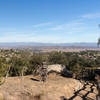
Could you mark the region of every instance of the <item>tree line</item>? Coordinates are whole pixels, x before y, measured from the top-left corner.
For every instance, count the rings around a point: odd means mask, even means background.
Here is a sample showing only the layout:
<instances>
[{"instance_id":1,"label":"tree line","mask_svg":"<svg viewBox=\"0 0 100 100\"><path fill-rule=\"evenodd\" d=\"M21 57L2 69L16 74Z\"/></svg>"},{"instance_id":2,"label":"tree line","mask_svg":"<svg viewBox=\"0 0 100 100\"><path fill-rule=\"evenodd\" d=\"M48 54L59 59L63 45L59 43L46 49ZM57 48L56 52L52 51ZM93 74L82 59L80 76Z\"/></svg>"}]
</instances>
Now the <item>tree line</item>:
<instances>
[{"instance_id":1,"label":"tree line","mask_svg":"<svg viewBox=\"0 0 100 100\"><path fill-rule=\"evenodd\" d=\"M10 56L5 57L7 56L0 57L0 77L5 76L3 77L14 76L21 76L33 74L35 71L33 70L35 70L41 66L44 61L46 61L48 65L53 64L60 64L66 66L66 69L68 69L68 71L76 76L81 76L82 71L85 70L86 67L91 67L89 68L96 67L100 67L100 51L90 51L74 52L58 52L42 53L33 53L31 54L30 52L26 51L24 52L20 52L15 55L8 57ZM10 53L11 55L11 52L16 53L13 51L10 51ZM8 50L6 53L7 54Z\"/></svg>"}]
</instances>

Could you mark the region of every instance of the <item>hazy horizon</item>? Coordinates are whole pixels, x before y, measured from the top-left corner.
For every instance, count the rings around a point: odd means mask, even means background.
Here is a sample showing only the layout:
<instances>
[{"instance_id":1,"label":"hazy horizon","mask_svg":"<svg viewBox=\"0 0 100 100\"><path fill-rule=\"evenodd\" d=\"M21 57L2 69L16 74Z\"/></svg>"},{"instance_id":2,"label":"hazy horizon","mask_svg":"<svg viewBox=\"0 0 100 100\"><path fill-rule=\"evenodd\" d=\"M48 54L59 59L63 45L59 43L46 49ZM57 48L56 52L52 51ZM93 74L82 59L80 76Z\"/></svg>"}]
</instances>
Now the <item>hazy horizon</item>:
<instances>
[{"instance_id":1,"label":"hazy horizon","mask_svg":"<svg viewBox=\"0 0 100 100\"><path fill-rule=\"evenodd\" d=\"M33 41L35 42L31 42L25 41L27 42L22 41L24 42L16 41L18 42L0 42L1 43L43 43L47 44L45 43L50 44L48 43L53 44L65 44L68 43L66 44L78 43L96 43L97 45L97 42L37 42Z\"/></svg>"}]
</instances>

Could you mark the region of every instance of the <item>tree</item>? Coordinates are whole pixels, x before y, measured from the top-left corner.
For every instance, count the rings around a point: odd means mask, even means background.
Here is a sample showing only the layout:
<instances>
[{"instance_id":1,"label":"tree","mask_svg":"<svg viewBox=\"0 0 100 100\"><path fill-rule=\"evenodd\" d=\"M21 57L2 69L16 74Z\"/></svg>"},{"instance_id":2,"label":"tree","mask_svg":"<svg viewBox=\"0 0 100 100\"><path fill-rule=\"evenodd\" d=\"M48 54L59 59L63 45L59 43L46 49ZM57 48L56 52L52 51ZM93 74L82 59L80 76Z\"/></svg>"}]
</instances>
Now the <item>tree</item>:
<instances>
[{"instance_id":1,"label":"tree","mask_svg":"<svg viewBox=\"0 0 100 100\"><path fill-rule=\"evenodd\" d=\"M71 70L73 74L73 78L77 78L76 79L81 77L80 72L81 74L82 68L79 64L75 64L72 68L72 70Z\"/></svg>"},{"instance_id":2,"label":"tree","mask_svg":"<svg viewBox=\"0 0 100 100\"><path fill-rule=\"evenodd\" d=\"M12 57L10 63L11 65L9 73L10 76L23 76L24 72L26 69L26 68L28 65L27 61L25 59L16 57Z\"/></svg>"},{"instance_id":3,"label":"tree","mask_svg":"<svg viewBox=\"0 0 100 100\"><path fill-rule=\"evenodd\" d=\"M97 45L99 48L100 42L100 38L99 36Z\"/></svg>"},{"instance_id":4,"label":"tree","mask_svg":"<svg viewBox=\"0 0 100 100\"><path fill-rule=\"evenodd\" d=\"M64 53L58 52L52 52L51 54L50 52L48 59L50 64L61 64L67 66L68 65L68 61L67 58Z\"/></svg>"},{"instance_id":5,"label":"tree","mask_svg":"<svg viewBox=\"0 0 100 100\"><path fill-rule=\"evenodd\" d=\"M7 75L9 64L8 64L6 59L1 57L0 58L0 85L4 83Z\"/></svg>"},{"instance_id":6,"label":"tree","mask_svg":"<svg viewBox=\"0 0 100 100\"><path fill-rule=\"evenodd\" d=\"M31 74L34 73L35 75L35 73L42 64L43 62L43 56L40 54L34 53L31 57L29 61L29 64L27 74Z\"/></svg>"},{"instance_id":7,"label":"tree","mask_svg":"<svg viewBox=\"0 0 100 100\"><path fill-rule=\"evenodd\" d=\"M100 42L100 36L98 39L97 45L99 48ZM98 26L100 27L100 23Z\"/></svg>"}]
</instances>

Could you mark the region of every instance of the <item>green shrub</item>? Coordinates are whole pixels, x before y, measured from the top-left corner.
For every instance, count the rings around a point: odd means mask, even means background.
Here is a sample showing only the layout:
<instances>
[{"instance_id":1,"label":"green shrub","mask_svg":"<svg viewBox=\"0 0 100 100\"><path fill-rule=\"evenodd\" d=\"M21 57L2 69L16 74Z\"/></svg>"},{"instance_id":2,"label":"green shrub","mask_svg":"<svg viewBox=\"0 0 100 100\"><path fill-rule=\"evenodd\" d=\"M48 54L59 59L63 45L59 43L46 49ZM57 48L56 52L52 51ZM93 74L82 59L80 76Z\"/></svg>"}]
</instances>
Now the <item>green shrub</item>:
<instances>
[{"instance_id":1,"label":"green shrub","mask_svg":"<svg viewBox=\"0 0 100 100\"><path fill-rule=\"evenodd\" d=\"M58 52L53 52L49 54L48 61L50 64L61 64L67 66L68 65L68 61L64 53Z\"/></svg>"}]
</instances>

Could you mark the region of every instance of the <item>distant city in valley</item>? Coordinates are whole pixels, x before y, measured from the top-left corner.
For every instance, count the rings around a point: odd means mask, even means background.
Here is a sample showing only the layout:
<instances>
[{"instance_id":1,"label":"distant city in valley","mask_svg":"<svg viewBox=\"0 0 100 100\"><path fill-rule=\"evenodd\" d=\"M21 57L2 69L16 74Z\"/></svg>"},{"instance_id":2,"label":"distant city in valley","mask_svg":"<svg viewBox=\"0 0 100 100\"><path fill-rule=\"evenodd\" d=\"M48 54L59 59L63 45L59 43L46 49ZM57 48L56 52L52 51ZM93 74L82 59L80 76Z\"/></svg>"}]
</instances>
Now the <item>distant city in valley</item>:
<instances>
[{"instance_id":1,"label":"distant city in valley","mask_svg":"<svg viewBox=\"0 0 100 100\"><path fill-rule=\"evenodd\" d=\"M70 52L76 52L90 50L94 50L99 51L100 49L100 48L97 47L97 43L43 43L29 42L14 42L8 43L4 42L6 43L0 43L0 49L16 49L27 50L31 50L35 52L50 52L55 51Z\"/></svg>"}]
</instances>

